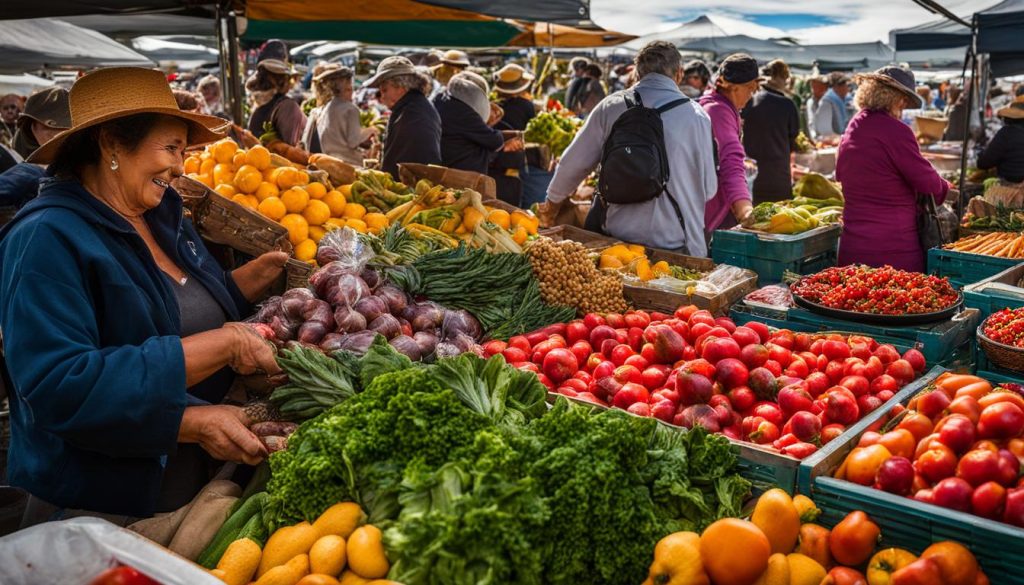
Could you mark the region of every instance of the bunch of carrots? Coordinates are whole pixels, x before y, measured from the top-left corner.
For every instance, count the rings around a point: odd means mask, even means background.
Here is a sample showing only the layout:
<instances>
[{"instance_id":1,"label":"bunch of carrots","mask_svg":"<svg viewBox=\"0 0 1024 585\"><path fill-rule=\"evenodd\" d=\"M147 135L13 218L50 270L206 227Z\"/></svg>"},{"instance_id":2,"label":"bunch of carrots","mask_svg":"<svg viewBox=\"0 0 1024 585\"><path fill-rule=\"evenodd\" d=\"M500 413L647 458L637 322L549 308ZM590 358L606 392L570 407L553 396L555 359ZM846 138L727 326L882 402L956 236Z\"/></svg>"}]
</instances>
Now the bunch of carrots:
<instances>
[{"instance_id":1,"label":"bunch of carrots","mask_svg":"<svg viewBox=\"0 0 1024 585\"><path fill-rule=\"evenodd\" d=\"M943 246L944 249L962 252L1008 258L1024 258L1024 234L1016 232L991 232L993 233L980 234L969 236L947 245Z\"/></svg>"}]
</instances>

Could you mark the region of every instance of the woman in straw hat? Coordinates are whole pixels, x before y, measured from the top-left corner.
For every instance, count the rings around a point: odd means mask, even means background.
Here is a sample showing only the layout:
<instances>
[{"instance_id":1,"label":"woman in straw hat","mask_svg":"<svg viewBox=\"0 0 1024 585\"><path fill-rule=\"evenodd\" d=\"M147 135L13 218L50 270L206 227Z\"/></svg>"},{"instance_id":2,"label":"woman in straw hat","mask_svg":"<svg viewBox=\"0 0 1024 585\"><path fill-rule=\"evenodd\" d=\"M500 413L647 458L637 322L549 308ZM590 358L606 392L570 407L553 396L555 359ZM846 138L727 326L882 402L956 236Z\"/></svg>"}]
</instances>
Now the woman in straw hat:
<instances>
[{"instance_id":1,"label":"woman in straw hat","mask_svg":"<svg viewBox=\"0 0 1024 585\"><path fill-rule=\"evenodd\" d=\"M298 75L291 65L278 59L266 59L258 63L256 71L246 82L245 87L256 106L249 119L248 130L256 136L262 136L268 129L274 131L279 139L292 146L298 144L306 124L306 118L298 102L286 95L293 85L294 78Z\"/></svg>"},{"instance_id":2,"label":"woman in straw hat","mask_svg":"<svg viewBox=\"0 0 1024 585\"><path fill-rule=\"evenodd\" d=\"M24 524L81 515L102 515L118 523L178 508L188 502L209 479L212 459L256 464L266 456L265 448L248 429L243 409L219 404L232 380L233 373L278 372L272 351L250 327L237 322L261 292L276 279L288 257L282 252L268 253L228 274L218 266L183 213L182 200L169 183L183 172L184 148L217 140L222 119L180 111L162 73L142 68L101 69L79 79L70 91L71 127L53 137L32 154L28 162L47 164L53 179L43 183L37 196L0 233L0 315L11 407L12 439L8 473L10 483L31 493Z\"/></svg>"},{"instance_id":3,"label":"woman in straw hat","mask_svg":"<svg viewBox=\"0 0 1024 585\"><path fill-rule=\"evenodd\" d=\"M890 65L870 74L858 75L855 102L860 111L850 122L840 144L837 157L836 176L842 186L845 199L844 222L839 251L839 265L860 263L875 266L889 265L904 270L923 272L925 268L925 252L919 242L917 228L917 199L919 193L934 197L936 204L942 204L951 187L922 156L913 130L901 121L903 108L921 108L921 100L915 90L914 74L910 71Z\"/></svg>"},{"instance_id":4,"label":"woman in straw hat","mask_svg":"<svg viewBox=\"0 0 1024 585\"><path fill-rule=\"evenodd\" d=\"M1024 96L1017 96L1011 104L996 111L998 116L1003 120L1004 124L994 136L979 157L977 163L979 169L995 169L998 177L1003 181L1019 188L1024 179Z\"/></svg>"},{"instance_id":5,"label":"woman in straw hat","mask_svg":"<svg viewBox=\"0 0 1024 585\"><path fill-rule=\"evenodd\" d=\"M517 64L507 64L494 74L494 89L499 97L498 105L504 114L495 128L502 131L524 132L531 119L536 116L536 109L528 91L535 77ZM488 170L488 174L495 179L498 198L513 205L521 206L523 189L520 175L525 171L526 163L525 152L521 149L499 153Z\"/></svg>"},{"instance_id":6,"label":"woman in straw hat","mask_svg":"<svg viewBox=\"0 0 1024 585\"><path fill-rule=\"evenodd\" d=\"M358 146L379 133L375 127L361 128L359 108L352 103L353 89L353 73L350 68L336 64L329 64L313 77L313 87L318 106L310 112L302 142L304 148L311 153L324 153L354 165L362 165L364 156Z\"/></svg>"}]
</instances>

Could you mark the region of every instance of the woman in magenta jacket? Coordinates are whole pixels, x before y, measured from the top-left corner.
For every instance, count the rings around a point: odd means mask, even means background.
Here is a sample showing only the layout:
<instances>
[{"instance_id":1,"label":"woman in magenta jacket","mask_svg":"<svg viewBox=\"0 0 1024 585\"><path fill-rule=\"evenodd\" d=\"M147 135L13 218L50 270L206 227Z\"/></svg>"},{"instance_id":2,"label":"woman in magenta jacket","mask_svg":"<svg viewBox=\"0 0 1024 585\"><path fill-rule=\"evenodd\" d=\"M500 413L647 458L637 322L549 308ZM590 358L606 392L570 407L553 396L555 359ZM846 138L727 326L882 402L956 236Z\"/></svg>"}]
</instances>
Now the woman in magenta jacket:
<instances>
[{"instance_id":1,"label":"woman in magenta jacket","mask_svg":"<svg viewBox=\"0 0 1024 585\"><path fill-rule=\"evenodd\" d=\"M889 265L904 270L924 272L926 251L919 244L916 218L918 193L930 195L941 205L951 187L921 154L913 130L901 121L902 110L908 107L919 108L921 102L916 93L913 72L897 67L885 67L871 74L859 75L855 102L860 111L850 122L841 142L837 156L836 177L841 184L846 202L839 251L839 265L864 264L871 266Z\"/></svg>"}]
</instances>

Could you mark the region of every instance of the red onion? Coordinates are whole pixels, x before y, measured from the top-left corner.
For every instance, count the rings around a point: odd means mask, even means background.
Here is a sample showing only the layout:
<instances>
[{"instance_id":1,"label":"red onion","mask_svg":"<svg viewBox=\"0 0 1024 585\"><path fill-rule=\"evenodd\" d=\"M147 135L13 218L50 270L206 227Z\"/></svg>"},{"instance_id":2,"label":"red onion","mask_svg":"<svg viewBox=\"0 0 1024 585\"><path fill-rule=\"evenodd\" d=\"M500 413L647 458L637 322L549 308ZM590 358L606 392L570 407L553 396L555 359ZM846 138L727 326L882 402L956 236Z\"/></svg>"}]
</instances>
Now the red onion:
<instances>
[{"instance_id":1,"label":"red onion","mask_svg":"<svg viewBox=\"0 0 1024 585\"><path fill-rule=\"evenodd\" d=\"M434 303L428 302L410 305L403 312L402 316L410 322L414 331L432 331L442 324L444 317L444 312L442 308Z\"/></svg>"},{"instance_id":2,"label":"red onion","mask_svg":"<svg viewBox=\"0 0 1024 585\"><path fill-rule=\"evenodd\" d=\"M382 335L389 339L393 338L401 333L400 324L396 318L390 314L383 314L369 324L369 330L373 331Z\"/></svg>"},{"instance_id":3,"label":"red onion","mask_svg":"<svg viewBox=\"0 0 1024 585\"><path fill-rule=\"evenodd\" d=\"M376 335L373 331L361 331L356 333L345 335L340 341L340 345L339 349L350 351L359 354L365 354L368 349L375 339Z\"/></svg>"},{"instance_id":4,"label":"red onion","mask_svg":"<svg viewBox=\"0 0 1024 585\"><path fill-rule=\"evenodd\" d=\"M419 347L422 356L427 356L433 353L437 344L437 337L433 333L421 331L414 333L412 337Z\"/></svg>"},{"instance_id":5,"label":"red onion","mask_svg":"<svg viewBox=\"0 0 1024 585\"><path fill-rule=\"evenodd\" d=\"M350 272L344 265L339 262L331 262L324 265L310 276L310 283L320 298L327 300L327 293L330 286L336 283L339 276Z\"/></svg>"},{"instance_id":6,"label":"red onion","mask_svg":"<svg viewBox=\"0 0 1024 585\"><path fill-rule=\"evenodd\" d=\"M369 296L359 300L352 308L360 313L366 318L367 322L371 322L384 314L388 313L388 304L382 299L375 296Z\"/></svg>"},{"instance_id":7,"label":"red onion","mask_svg":"<svg viewBox=\"0 0 1024 585\"><path fill-rule=\"evenodd\" d=\"M420 347L416 341L411 337L404 335L398 335L389 341L389 344L400 353L408 357L415 362L421 360L421 352Z\"/></svg>"},{"instance_id":8,"label":"red onion","mask_svg":"<svg viewBox=\"0 0 1024 585\"><path fill-rule=\"evenodd\" d=\"M334 319L338 332L353 333L365 330L367 327L367 323L365 317L347 305L342 305L335 310Z\"/></svg>"},{"instance_id":9,"label":"red onion","mask_svg":"<svg viewBox=\"0 0 1024 585\"><path fill-rule=\"evenodd\" d=\"M442 337L446 339L462 334L467 336L474 340L478 339L483 335L482 327L477 319L467 311L463 310L446 310L444 316L442 326Z\"/></svg>"},{"instance_id":10,"label":"red onion","mask_svg":"<svg viewBox=\"0 0 1024 585\"><path fill-rule=\"evenodd\" d=\"M378 271L368 267L363 269L359 275L367 284L371 290L376 289L380 282L380 277Z\"/></svg>"},{"instance_id":11,"label":"red onion","mask_svg":"<svg viewBox=\"0 0 1024 585\"><path fill-rule=\"evenodd\" d=\"M351 274L341 274L337 280L336 289L329 291L330 296L325 299L334 306L343 305L347 305L352 306L361 299L370 295L370 290L367 284L359 277Z\"/></svg>"},{"instance_id":12,"label":"red onion","mask_svg":"<svg viewBox=\"0 0 1024 585\"><path fill-rule=\"evenodd\" d=\"M282 297L278 296L274 296L265 300L260 306L255 318L259 323L269 323L274 316L280 314L280 309L282 301Z\"/></svg>"},{"instance_id":13,"label":"red onion","mask_svg":"<svg viewBox=\"0 0 1024 585\"><path fill-rule=\"evenodd\" d=\"M302 319L307 322L313 321L318 322L324 325L328 331L334 328L335 322L330 305L326 302L318 299L312 299L306 302L302 315Z\"/></svg>"},{"instance_id":14,"label":"red onion","mask_svg":"<svg viewBox=\"0 0 1024 585\"><path fill-rule=\"evenodd\" d=\"M405 293L395 286L389 284L380 287L376 292L377 296L385 300L391 313L395 315L401 315L408 305L408 299Z\"/></svg>"},{"instance_id":15,"label":"red onion","mask_svg":"<svg viewBox=\"0 0 1024 585\"><path fill-rule=\"evenodd\" d=\"M297 339L303 343L317 344L321 342L324 337L328 332L327 326L323 323L316 321L307 321L300 326L298 330Z\"/></svg>"}]
</instances>

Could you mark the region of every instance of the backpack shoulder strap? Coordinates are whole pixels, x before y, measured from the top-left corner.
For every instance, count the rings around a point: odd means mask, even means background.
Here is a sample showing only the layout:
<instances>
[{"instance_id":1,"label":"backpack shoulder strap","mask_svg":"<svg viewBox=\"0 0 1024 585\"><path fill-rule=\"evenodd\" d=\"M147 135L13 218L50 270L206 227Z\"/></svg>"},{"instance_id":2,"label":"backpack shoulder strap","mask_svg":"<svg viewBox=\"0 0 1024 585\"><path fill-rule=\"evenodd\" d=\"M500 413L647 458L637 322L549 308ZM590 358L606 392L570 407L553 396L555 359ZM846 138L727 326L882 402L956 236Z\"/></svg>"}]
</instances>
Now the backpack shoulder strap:
<instances>
[{"instance_id":1,"label":"backpack shoulder strap","mask_svg":"<svg viewBox=\"0 0 1024 585\"><path fill-rule=\"evenodd\" d=\"M672 101L660 107L656 108L659 115L664 113L676 107L686 103L690 101L690 98L684 97L679 99Z\"/></svg>"},{"instance_id":2,"label":"backpack shoulder strap","mask_svg":"<svg viewBox=\"0 0 1024 585\"><path fill-rule=\"evenodd\" d=\"M628 109L631 109L637 107L644 107L643 101L638 91L635 90L623 92L623 97Z\"/></svg>"}]
</instances>

